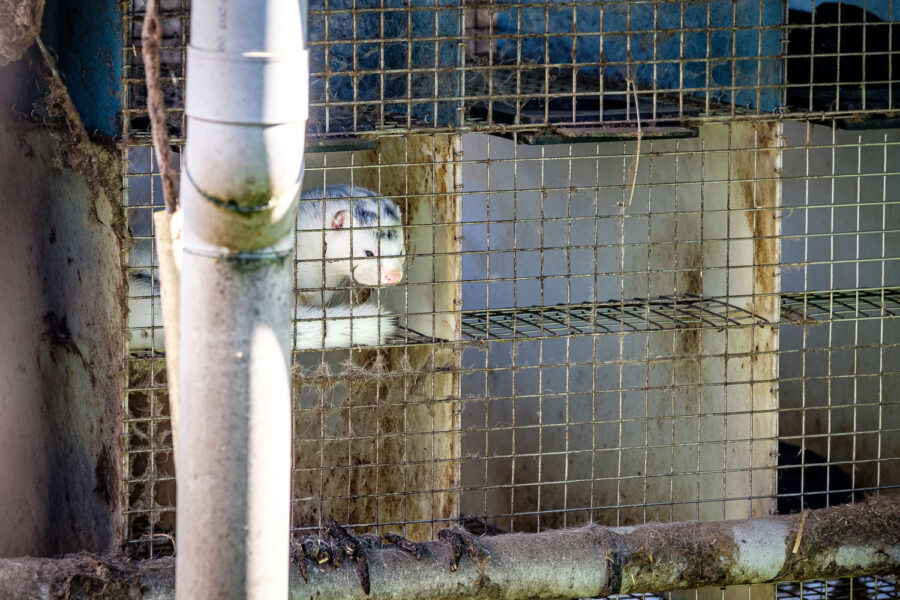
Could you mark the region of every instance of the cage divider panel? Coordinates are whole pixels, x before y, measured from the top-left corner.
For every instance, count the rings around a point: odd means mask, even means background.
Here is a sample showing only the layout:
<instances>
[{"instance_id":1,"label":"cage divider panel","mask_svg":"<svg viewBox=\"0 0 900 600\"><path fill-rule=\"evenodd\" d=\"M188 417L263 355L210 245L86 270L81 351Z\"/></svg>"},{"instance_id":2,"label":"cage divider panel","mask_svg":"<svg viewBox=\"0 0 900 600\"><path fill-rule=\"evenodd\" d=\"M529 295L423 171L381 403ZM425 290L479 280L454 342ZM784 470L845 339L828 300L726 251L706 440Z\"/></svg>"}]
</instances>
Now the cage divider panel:
<instances>
[{"instance_id":1,"label":"cage divider panel","mask_svg":"<svg viewBox=\"0 0 900 600\"><path fill-rule=\"evenodd\" d=\"M478 457L497 474L464 476L463 489L471 489L463 511L502 515L498 522L517 531L564 526L586 506L594 522L613 525L768 514L775 468L778 293L777 209L780 197L780 125L776 123L701 124L698 139L656 141L645 147L633 203L628 205L629 188L603 190L595 197L571 186L560 188L567 170L572 181L594 179L610 189L627 180L635 143L621 145L624 159L614 160L614 144L577 146L566 160L565 149L517 147L510 141L491 139L486 157L469 137L464 157L476 164L467 168L463 237L466 262L464 315L486 312L501 335L491 338L483 375L476 357L466 362L464 398L483 398L483 410L467 399L465 429L484 427L483 442L472 433L462 455ZM616 293L609 272L623 283L619 304L609 303L610 314L632 310L628 328L608 320L605 330L564 328L559 340L552 331L561 323L573 324L572 312L536 310L562 302ZM592 291L578 274L587 267L599 281ZM520 160L514 185L505 163ZM581 227L587 215L592 199L595 227ZM487 159L487 180L475 168ZM479 205L487 196L489 213Z\"/></svg>"},{"instance_id":2,"label":"cage divider panel","mask_svg":"<svg viewBox=\"0 0 900 600\"><path fill-rule=\"evenodd\" d=\"M833 503L854 488L858 497L900 485L900 403L900 387L897 324L900 315L898 201L896 180L900 165L897 131L841 131L836 123L786 122L785 203L783 226L783 309L779 360L780 440L795 447L783 477L790 478L789 501L815 504ZM824 494L824 485L840 493Z\"/></svg>"}]
</instances>

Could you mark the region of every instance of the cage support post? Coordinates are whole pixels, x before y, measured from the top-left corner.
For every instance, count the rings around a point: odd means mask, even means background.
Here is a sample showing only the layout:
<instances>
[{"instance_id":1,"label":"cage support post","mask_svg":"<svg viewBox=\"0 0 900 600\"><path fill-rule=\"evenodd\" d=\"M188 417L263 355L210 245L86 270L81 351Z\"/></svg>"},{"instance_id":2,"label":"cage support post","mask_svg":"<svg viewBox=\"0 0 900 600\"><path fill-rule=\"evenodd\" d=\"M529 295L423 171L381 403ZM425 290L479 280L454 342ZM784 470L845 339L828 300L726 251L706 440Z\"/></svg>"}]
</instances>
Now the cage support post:
<instances>
[{"instance_id":1,"label":"cage support post","mask_svg":"<svg viewBox=\"0 0 900 600\"><path fill-rule=\"evenodd\" d=\"M183 214L180 210L173 213L158 210L153 216L158 259L162 309L164 322L164 335L166 354L166 379L168 386L169 411L171 427L173 454L178 455L178 381L178 359L180 283L180 275L182 259L182 222Z\"/></svg>"},{"instance_id":2,"label":"cage support post","mask_svg":"<svg viewBox=\"0 0 900 600\"><path fill-rule=\"evenodd\" d=\"M630 455L622 470L629 473L647 471L658 475L646 484L639 478L621 483L625 497L639 497L654 508L638 507L627 516L631 519L704 520L769 515L773 503L777 454L777 359L780 279L777 270L780 257L778 210L781 197L781 124L776 122L742 123L702 125L697 141L654 142L654 150L677 149L685 153L675 164L658 161L651 166L655 177L684 183L653 188L650 199L649 248L633 246L626 250L626 271L648 274L626 279L624 297L682 295L719 299L761 318L758 325L720 329L688 327L648 334L648 418L648 439L673 444L671 451L650 453L647 467L642 451ZM643 431L625 445L643 445ZM707 153L702 160L686 151L697 148Z\"/></svg>"},{"instance_id":3,"label":"cage support post","mask_svg":"<svg viewBox=\"0 0 900 600\"><path fill-rule=\"evenodd\" d=\"M460 339L461 274L461 199L457 191L461 188L461 137L450 134L381 137L369 155L370 163L390 166L363 171L363 181L403 204L411 257L407 262L406 290L393 289L386 292L396 306L404 306L405 326L424 335L453 340ZM399 503L382 499L377 519L387 521L415 521L404 526L405 534L413 539L431 539L436 533L433 522L457 518L459 511L459 494L455 489L459 481L459 434L460 354L437 344L390 349L386 356L391 369L410 369L412 376L385 383L381 390L383 416L396 423L404 423L408 431L430 433L404 445L385 444L382 460L402 467L384 469L380 474L382 489L412 491Z\"/></svg>"},{"instance_id":4,"label":"cage support post","mask_svg":"<svg viewBox=\"0 0 900 600\"><path fill-rule=\"evenodd\" d=\"M703 294L718 296L765 319L766 323L746 328L730 328L723 332L706 332L701 344L702 356L710 356L700 367L700 376L709 394L701 401L714 416L704 424L708 435L714 432L722 446L713 445L716 458L708 450L704 465L719 459L724 475L724 502L707 513L709 519L765 516L774 512L777 456L777 412L778 340L780 277L778 271L780 250L778 210L781 204L782 123L772 121L703 128L709 144L727 148L728 186L721 195L713 186L704 196L704 210L708 211L702 257L704 270L708 273L703 282ZM776 597L775 586L758 585L748 588L734 588L727 591L725 598L761 600ZM720 589L700 592L700 598L720 598ZM722 485L709 479L700 485L707 490Z\"/></svg>"},{"instance_id":5,"label":"cage support post","mask_svg":"<svg viewBox=\"0 0 900 600\"><path fill-rule=\"evenodd\" d=\"M179 450L177 458L178 545L176 586L178 599L235 598L287 598L288 567L290 464L290 328L292 245L308 104L308 75L300 3L283 0L234 0L216 2L201 0L191 5L191 44L188 49L186 107L189 133L182 166L181 201L184 212L184 251L181 290ZM224 530L235 537L222 544Z\"/></svg>"},{"instance_id":6,"label":"cage support post","mask_svg":"<svg viewBox=\"0 0 900 600\"><path fill-rule=\"evenodd\" d=\"M701 428L712 443L701 449L703 466L721 468L722 478L700 476L700 497L712 497L724 490L723 503L708 503L700 509L701 519L760 517L773 513L775 506L778 425L777 420L778 336L780 277L780 226L777 212L781 204L782 123L776 122L736 123L723 126L705 126L701 130L708 145L729 150L706 163L706 170L716 179L715 170L727 168L728 185L707 182L703 202L706 224L697 234L704 242L699 258L702 272L701 294L719 297L765 320L762 324L719 332L704 331L697 338L701 360L695 361L701 385L700 392L683 394L703 407ZM762 600L775 597L775 586L758 585L748 588L729 588L724 598ZM720 589L699 591L697 598L721 598ZM678 336L682 342L690 337Z\"/></svg>"}]
</instances>

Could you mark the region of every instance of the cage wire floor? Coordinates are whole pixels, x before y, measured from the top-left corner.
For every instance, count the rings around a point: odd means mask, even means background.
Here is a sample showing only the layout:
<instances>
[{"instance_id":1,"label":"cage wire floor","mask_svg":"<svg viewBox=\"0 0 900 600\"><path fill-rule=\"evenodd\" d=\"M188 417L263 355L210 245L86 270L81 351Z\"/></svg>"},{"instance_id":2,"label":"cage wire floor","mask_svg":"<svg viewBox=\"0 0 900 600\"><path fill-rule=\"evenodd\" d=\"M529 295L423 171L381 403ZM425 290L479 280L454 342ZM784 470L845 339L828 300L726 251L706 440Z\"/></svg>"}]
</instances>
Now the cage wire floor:
<instances>
[{"instance_id":1,"label":"cage wire floor","mask_svg":"<svg viewBox=\"0 0 900 600\"><path fill-rule=\"evenodd\" d=\"M777 597L784 600L796 598L806 600L849 600L862 599L877 600L888 600L900 598L900 592L895 581L882 577L862 577L864 578L829 580L819 580L791 583L785 583L777 585Z\"/></svg>"},{"instance_id":2,"label":"cage wire floor","mask_svg":"<svg viewBox=\"0 0 900 600\"><path fill-rule=\"evenodd\" d=\"M659 124L668 124L673 131L683 130L683 120L699 116L704 108L706 99L653 90L651 94L635 95L626 90L621 81L603 80L580 69L539 65L494 64L488 67L479 67L477 63L467 65L466 86L466 118L473 123L537 125L594 124L612 123L627 124L632 137L637 118Z\"/></svg>"},{"instance_id":3,"label":"cage wire floor","mask_svg":"<svg viewBox=\"0 0 900 600\"><path fill-rule=\"evenodd\" d=\"M618 301L614 300L598 303L462 311L461 315L463 339L477 341L529 340L595 334L706 328L717 329L769 324L766 319L724 299L687 295ZM813 324L842 319L869 319L900 316L900 287L788 293L781 294L781 324ZM401 328L400 333L391 341L391 345L410 345L452 341L429 337L410 329Z\"/></svg>"},{"instance_id":4,"label":"cage wire floor","mask_svg":"<svg viewBox=\"0 0 900 600\"><path fill-rule=\"evenodd\" d=\"M900 591L895 582L888 578L872 577L830 580L816 580L800 582L783 583L776 586L777 599L782 600L892 600L900 598ZM665 600L666 596L630 594L617 596L618 600Z\"/></svg>"},{"instance_id":5,"label":"cage wire floor","mask_svg":"<svg viewBox=\"0 0 900 600\"><path fill-rule=\"evenodd\" d=\"M600 141L634 136L637 116L645 125L642 129L643 137L694 137L697 130L683 125L683 120L698 117L704 109L706 99L657 93L637 96L638 105L635 111L635 97L622 87L564 68L522 70L521 66L510 65L509 70L495 64L484 74L480 68L467 69L465 100L461 101L465 128L477 130L486 127L517 125L524 126L517 139L525 144L534 144ZM430 129L434 124L410 114L401 104L374 104L362 101L353 103L335 103L311 105L308 136L314 146L335 138L353 139L356 144L349 149L363 149L371 135Z\"/></svg>"}]
</instances>

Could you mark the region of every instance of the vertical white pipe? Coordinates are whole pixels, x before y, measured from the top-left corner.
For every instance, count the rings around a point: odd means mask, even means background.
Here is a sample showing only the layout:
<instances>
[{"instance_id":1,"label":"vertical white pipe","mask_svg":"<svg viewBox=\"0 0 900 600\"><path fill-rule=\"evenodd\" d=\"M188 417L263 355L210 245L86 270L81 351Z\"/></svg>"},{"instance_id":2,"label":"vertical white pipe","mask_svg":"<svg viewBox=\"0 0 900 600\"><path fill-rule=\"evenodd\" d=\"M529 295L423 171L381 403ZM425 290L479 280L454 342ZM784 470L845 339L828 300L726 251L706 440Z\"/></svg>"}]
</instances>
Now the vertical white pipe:
<instances>
[{"instance_id":1,"label":"vertical white pipe","mask_svg":"<svg viewBox=\"0 0 900 600\"><path fill-rule=\"evenodd\" d=\"M186 108L188 136L182 170L181 200L184 211L184 258L181 278L180 399L176 596L179 600L215 598L286 598L288 594L288 554L290 494L290 356L291 262L296 202L301 177L308 88L308 75L300 4L295 0L195 0L192 4L191 46L188 51Z\"/></svg>"}]
</instances>

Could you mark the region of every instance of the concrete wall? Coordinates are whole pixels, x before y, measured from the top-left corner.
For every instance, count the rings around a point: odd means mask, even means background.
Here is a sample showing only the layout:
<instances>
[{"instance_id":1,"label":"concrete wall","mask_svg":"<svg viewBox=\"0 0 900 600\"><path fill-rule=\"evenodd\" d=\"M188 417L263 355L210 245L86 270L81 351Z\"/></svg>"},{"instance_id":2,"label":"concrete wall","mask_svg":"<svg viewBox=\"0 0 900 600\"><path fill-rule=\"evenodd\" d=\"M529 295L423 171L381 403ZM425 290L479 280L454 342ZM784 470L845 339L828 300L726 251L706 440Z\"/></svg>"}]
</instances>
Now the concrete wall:
<instances>
[{"instance_id":1,"label":"concrete wall","mask_svg":"<svg viewBox=\"0 0 900 600\"><path fill-rule=\"evenodd\" d=\"M81 550L109 552L120 544L120 438L123 335L121 302L123 287L117 230L120 225L120 167L117 155L95 145L69 146L66 133L16 118L6 103L0 107L0 243L0 491L0 556L45 556ZM94 160L95 172L89 174L65 166L73 156ZM0 88L4 81L9 72L0 72Z\"/></svg>"}]
</instances>

